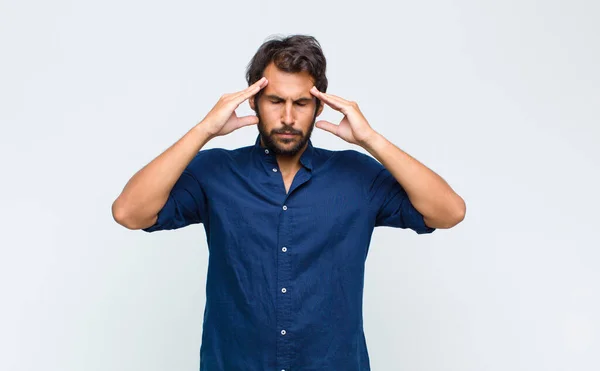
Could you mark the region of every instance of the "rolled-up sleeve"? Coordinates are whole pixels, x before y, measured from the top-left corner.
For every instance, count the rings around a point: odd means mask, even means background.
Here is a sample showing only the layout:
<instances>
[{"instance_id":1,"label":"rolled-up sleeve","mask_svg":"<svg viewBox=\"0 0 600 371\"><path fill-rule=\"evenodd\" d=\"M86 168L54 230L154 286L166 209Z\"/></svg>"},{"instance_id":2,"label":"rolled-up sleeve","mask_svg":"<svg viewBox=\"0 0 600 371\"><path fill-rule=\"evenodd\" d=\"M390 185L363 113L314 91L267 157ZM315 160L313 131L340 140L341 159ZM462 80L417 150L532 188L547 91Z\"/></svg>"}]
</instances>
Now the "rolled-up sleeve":
<instances>
[{"instance_id":1,"label":"rolled-up sleeve","mask_svg":"<svg viewBox=\"0 0 600 371\"><path fill-rule=\"evenodd\" d=\"M371 159L368 173L376 175L370 178L368 193L369 200L376 214L375 221L375 226L383 226L407 229L411 229L419 234L431 233L436 230L426 225L423 216L412 204L406 192L400 184L386 168L374 159Z\"/></svg>"},{"instance_id":2,"label":"rolled-up sleeve","mask_svg":"<svg viewBox=\"0 0 600 371\"><path fill-rule=\"evenodd\" d=\"M157 223L142 230L146 232L152 232L162 230L169 230L181 228L191 224L202 223L207 215L207 207L206 196L201 184L194 173L200 165L202 155L200 151L186 168L173 187L165 204L158 213Z\"/></svg>"}]
</instances>

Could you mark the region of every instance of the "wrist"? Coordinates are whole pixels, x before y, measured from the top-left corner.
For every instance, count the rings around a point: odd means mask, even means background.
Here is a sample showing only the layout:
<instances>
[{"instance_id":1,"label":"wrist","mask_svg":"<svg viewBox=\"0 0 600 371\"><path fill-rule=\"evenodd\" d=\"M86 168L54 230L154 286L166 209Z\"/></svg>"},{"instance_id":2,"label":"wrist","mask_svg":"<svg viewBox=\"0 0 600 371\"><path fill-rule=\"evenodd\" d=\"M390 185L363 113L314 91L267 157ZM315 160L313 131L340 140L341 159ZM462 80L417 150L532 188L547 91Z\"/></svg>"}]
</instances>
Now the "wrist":
<instances>
[{"instance_id":1,"label":"wrist","mask_svg":"<svg viewBox=\"0 0 600 371\"><path fill-rule=\"evenodd\" d=\"M194 133L202 139L206 141L212 139L217 136L218 136L215 131L210 128L210 124L203 120L197 124L192 130Z\"/></svg>"},{"instance_id":2,"label":"wrist","mask_svg":"<svg viewBox=\"0 0 600 371\"><path fill-rule=\"evenodd\" d=\"M382 135L377 132L373 130L373 131L358 143L362 147L366 150L370 152L374 150L378 147L382 145L385 140L385 139Z\"/></svg>"},{"instance_id":3,"label":"wrist","mask_svg":"<svg viewBox=\"0 0 600 371\"><path fill-rule=\"evenodd\" d=\"M197 139L200 142L204 144L210 140L216 137L218 135L212 131L207 123L203 121L199 123L190 130Z\"/></svg>"}]
</instances>

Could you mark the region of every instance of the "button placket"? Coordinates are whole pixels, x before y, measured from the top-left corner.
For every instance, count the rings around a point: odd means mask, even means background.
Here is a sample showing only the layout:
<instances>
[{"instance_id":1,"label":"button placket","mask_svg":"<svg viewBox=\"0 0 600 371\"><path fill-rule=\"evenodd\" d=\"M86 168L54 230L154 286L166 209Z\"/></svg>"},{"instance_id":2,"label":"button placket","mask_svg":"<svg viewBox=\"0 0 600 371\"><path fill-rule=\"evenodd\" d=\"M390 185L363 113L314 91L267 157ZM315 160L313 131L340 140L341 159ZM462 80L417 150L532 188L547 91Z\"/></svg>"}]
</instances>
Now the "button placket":
<instances>
[{"instance_id":1,"label":"button placket","mask_svg":"<svg viewBox=\"0 0 600 371\"><path fill-rule=\"evenodd\" d=\"M293 336L287 332L289 327L292 323L291 297L287 290L293 279L291 276L291 257L287 253L287 245L293 237L292 216L286 204L289 200L290 192L283 199L281 204L282 210L280 216L279 236L278 239L282 255L278 258L278 271L276 284L279 288L280 300L277 300L277 323L279 329L277 352L277 362L280 369L287 369L292 356L292 344Z\"/></svg>"}]
</instances>

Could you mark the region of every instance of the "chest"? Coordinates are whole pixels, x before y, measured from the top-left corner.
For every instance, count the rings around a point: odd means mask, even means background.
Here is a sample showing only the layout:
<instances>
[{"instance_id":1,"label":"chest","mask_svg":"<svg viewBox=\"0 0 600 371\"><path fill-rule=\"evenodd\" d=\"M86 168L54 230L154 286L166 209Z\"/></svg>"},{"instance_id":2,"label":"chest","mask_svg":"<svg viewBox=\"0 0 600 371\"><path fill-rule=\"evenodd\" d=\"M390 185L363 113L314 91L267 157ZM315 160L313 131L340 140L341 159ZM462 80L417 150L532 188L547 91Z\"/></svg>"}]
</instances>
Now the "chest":
<instances>
[{"instance_id":1,"label":"chest","mask_svg":"<svg viewBox=\"0 0 600 371\"><path fill-rule=\"evenodd\" d=\"M230 263L243 261L245 266L252 267L255 261L267 261L285 245L291 253L285 256L304 256L308 264L318 257L333 261L343 262L347 267L363 260L373 227L373 214L359 183L350 181L342 176L324 176L318 173L310 175L301 169L293 178L273 173L268 177L244 178L207 189L208 210L210 216L205 226L211 251L217 255L222 254Z\"/></svg>"},{"instance_id":2,"label":"chest","mask_svg":"<svg viewBox=\"0 0 600 371\"><path fill-rule=\"evenodd\" d=\"M255 235L266 228L277 230L277 226L287 223L295 232L312 233L318 230L328 230L335 234L339 229L344 230L346 226L360 220L366 223L371 216L369 205L359 184L340 177L323 176L319 174L311 175L303 169L302 170L287 174L279 172L268 177L240 178L241 182L232 182L210 189L207 193L212 220L240 232L249 231Z\"/></svg>"}]
</instances>

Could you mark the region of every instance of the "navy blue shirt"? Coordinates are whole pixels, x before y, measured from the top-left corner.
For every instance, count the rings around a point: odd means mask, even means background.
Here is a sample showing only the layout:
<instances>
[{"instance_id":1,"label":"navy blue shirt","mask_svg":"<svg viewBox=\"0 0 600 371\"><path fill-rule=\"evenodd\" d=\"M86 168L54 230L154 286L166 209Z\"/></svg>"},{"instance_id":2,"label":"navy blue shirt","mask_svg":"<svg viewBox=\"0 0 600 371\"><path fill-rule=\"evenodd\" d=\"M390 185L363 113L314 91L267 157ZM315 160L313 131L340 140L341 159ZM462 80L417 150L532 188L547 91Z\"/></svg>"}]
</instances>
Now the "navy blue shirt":
<instances>
[{"instance_id":1,"label":"navy blue shirt","mask_svg":"<svg viewBox=\"0 0 600 371\"><path fill-rule=\"evenodd\" d=\"M232 150L216 149L200 150L181 175L160 212L156 224L143 230L148 232L178 228L202 222L206 233L209 255L200 360L200 371L312 371L335 370L346 371L371 370L363 327L363 288L365 263L374 227L384 226L410 229L421 234L435 231L424 223L423 216L413 207L404 190L387 169L373 158L354 150L334 151L313 147L311 140L300 158L301 165L287 194L275 155L260 145L260 135L254 145Z\"/></svg>"}]
</instances>

